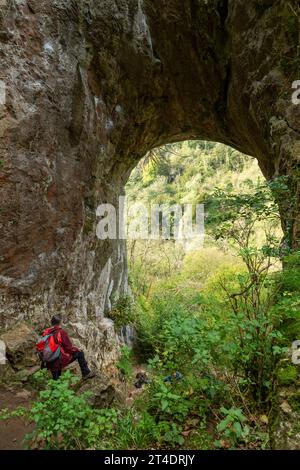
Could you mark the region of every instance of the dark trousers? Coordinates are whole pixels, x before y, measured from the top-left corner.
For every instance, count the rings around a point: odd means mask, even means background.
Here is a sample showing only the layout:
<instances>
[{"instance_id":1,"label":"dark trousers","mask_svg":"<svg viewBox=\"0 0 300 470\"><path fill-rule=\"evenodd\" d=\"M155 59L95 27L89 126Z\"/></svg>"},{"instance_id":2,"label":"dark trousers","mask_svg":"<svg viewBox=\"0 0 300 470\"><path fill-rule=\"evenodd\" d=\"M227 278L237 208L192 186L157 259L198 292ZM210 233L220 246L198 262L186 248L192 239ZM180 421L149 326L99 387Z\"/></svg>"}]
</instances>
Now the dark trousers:
<instances>
[{"instance_id":1,"label":"dark trousers","mask_svg":"<svg viewBox=\"0 0 300 470\"><path fill-rule=\"evenodd\" d=\"M83 378L84 377L90 373L90 369L88 367L83 351L73 353L72 359L70 363L74 362L76 359L78 362L80 367L81 373ZM62 367L51 371L52 375L53 380L58 380L61 375L62 371Z\"/></svg>"}]
</instances>

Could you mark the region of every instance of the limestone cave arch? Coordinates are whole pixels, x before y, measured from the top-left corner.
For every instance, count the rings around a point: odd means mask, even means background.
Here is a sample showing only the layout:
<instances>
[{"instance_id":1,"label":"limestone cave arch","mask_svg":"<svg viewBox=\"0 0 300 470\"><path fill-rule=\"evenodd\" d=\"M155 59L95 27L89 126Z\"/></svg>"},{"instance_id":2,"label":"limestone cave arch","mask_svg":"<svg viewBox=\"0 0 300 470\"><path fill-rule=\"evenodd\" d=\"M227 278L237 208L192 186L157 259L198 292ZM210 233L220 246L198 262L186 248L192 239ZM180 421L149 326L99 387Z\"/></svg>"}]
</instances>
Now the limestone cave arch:
<instances>
[{"instance_id":1,"label":"limestone cave arch","mask_svg":"<svg viewBox=\"0 0 300 470\"><path fill-rule=\"evenodd\" d=\"M287 212L285 205L281 208L283 228L292 245L298 246L300 233L299 209L300 105L292 99L294 83L300 78L299 61L299 6L297 0L175 0L29 0L25 1L3 0L0 9L0 48L1 78L0 131L1 231L0 252L1 326L7 326L22 318L44 318L54 309L63 309L88 348L94 349L100 330L106 338L113 332L103 316L111 294L120 295L127 290L126 258L123 243L115 241L100 243L95 236L96 208L100 202L114 203L122 192L131 170L149 149L166 143L190 139L212 140L229 145L256 158L265 177L270 179L277 175L286 175L296 202L292 210Z\"/></svg>"}]
</instances>

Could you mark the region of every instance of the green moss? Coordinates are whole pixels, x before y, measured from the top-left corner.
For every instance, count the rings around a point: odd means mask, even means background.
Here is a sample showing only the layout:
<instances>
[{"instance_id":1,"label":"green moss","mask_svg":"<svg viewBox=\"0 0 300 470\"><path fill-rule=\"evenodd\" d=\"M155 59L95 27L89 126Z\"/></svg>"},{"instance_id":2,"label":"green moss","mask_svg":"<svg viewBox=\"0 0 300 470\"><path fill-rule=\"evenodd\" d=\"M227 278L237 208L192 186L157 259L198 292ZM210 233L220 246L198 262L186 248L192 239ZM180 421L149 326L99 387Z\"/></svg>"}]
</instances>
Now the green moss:
<instances>
[{"instance_id":1,"label":"green moss","mask_svg":"<svg viewBox=\"0 0 300 470\"><path fill-rule=\"evenodd\" d=\"M300 287L299 283L300 275L300 252L298 251L290 254L284 258L284 269L280 276L280 280L282 296L280 301L277 305L280 312L282 312L283 320L281 327L281 332L287 340L289 346L293 340L300 339Z\"/></svg>"},{"instance_id":2,"label":"green moss","mask_svg":"<svg viewBox=\"0 0 300 470\"><path fill-rule=\"evenodd\" d=\"M283 323L281 328L281 332L284 336L286 339L288 343L288 345L292 342L298 339L300 339L300 318L296 319L289 318ZM300 311L299 313L299 318L300 316Z\"/></svg>"},{"instance_id":3,"label":"green moss","mask_svg":"<svg viewBox=\"0 0 300 470\"><path fill-rule=\"evenodd\" d=\"M212 436L204 429L200 429L197 431L192 432L188 438L185 443L185 448L191 450L195 450L199 449L204 450L209 450L214 449Z\"/></svg>"},{"instance_id":4,"label":"green moss","mask_svg":"<svg viewBox=\"0 0 300 470\"><path fill-rule=\"evenodd\" d=\"M280 369L277 376L278 380L281 385L290 385L295 384L298 378L298 374L297 369L295 366L291 365Z\"/></svg>"},{"instance_id":5,"label":"green moss","mask_svg":"<svg viewBox=\"0 0 300 470\"><path fill-rule=\"evenodd\" d=\"M300 412L300 390L297 390L294 394L289 397L288 401L293 411L298 412Z\"/></svg>"},{"instance_id":6,"label":"green moss","mask_svg":"<svg viewBox=\"0 0 300 470\"><path fill-rule=\"evenodd\" d=\"M83 230L84 234L87 235L93 230L94 226L94 218L87 216L84 223Z\"/></svg>"},{"instance_id":7,"label":"green moss","mask_svg":"<svg viewBox=\"0 0 300 470\"><path fill-rule=\"evenodd\" d=\"M83 228L83 232L86 236L87 235L92 231L94 230L96 222L96 214L95 203L95 199L93 195L89 195L91 196L85 198L85 215Z\"/></svg>"}]
</instances>

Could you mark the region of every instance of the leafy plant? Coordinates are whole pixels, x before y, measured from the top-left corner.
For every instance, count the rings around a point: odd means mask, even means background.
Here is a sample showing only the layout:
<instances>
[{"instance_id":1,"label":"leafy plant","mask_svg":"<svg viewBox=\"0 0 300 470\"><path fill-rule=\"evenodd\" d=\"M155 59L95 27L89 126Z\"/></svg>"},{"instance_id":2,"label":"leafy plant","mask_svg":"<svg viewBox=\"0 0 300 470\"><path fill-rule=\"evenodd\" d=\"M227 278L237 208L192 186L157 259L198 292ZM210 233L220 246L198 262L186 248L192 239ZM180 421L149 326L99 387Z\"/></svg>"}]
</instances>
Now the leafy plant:
<instances>
[{"instance_id":1,"label":"leafy plant","mask_svg":"<svg viewBox=\"0 0 300 470\"><path fill-rule=\"evenodd\" d=\"M132 356L132 350L126 345L121 348L121 354L117 364L117 366L120 371L124 377L127 382L133 375Z\"/></svg>"},{"instance_id":2,"label":"leafy plant","mask_svg":"<svg viewBox=\"0 0 300 470\"><path fill-rule=\"evenodd\" d=\"M155 389L151 391L150 405L150 409L156 410L156 415L162 418L172 416L172 419L182 422L187 415L191 406L191 402L185 397L181 395L175 393L170 385L159 382L156 385Z\"/></svg>"},{"instance_id":3,"label":"leafy plant","mask_svg":"<svg viewBox=\"0 0 300 470\"><path fill-rule=\"evenodd\" d=\"M220 410L223 415L225 416L223 420L218 424L217 429L221 436L226 439L234 446L240 441L248 436L250 432L250 427L246 424L247 420L243 413L241 409L232 408L228 409L222 407ZM217 447L221 446L220 441L216 441L215 444Z\"/></svg>"},{"instance_id":4,"label":"leafy plant","mask_svg":"<svg viewBox=\"0 0 300 470\"><path fill-rule=\"evenodd\" d=\"M29 447L49 449L84 449L98 446L100 444L104 448L109 444L111 436L114 434L118 416L117 411L113 409L97 410L93 409L88 403L87 399L89 395L88 392L82 394L78 396L72 387L77 383L78 379L68 371L57 381L49 380L46 390L40 391L38 399L33 403L29 417L35 424L34 432L26 436L26 440Z\"/></svg>"},{"instance_id":5,"label":"leafy plant","mask_svg":"<svg viewBox=\"0 0 300 470\"><path fill-rule=\"evenodd\" d=\"M119 299L116 303L113 308L106 313L107 316L113 320L116 328L120 328L123 326L132 324L134 321L134 308L133 299L128 296L124 296Z\"/></svg>"}]
</instances>

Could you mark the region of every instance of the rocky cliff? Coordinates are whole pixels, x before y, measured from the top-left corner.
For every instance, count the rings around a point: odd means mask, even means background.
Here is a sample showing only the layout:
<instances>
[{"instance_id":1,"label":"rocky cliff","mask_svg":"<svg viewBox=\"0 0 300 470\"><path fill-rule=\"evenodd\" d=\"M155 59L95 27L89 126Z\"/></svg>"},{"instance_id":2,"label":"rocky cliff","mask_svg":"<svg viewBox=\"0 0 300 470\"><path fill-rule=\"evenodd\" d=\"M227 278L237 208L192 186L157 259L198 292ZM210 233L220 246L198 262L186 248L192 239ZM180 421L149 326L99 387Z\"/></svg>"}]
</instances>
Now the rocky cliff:
<instances>
[{"instance_id":1,"label":"rocky cliff","mask_svg":"<svg viewBox=\"0 0 300 470\"><path fill-rule=\"evenodd\" d=\"M99 241L96 236L96 208L101 203L117 203L131 170L146 151L161 144L186 139L204 139L223 142L257 158L265 176L287 175L292 193L297 201L291 211L282 206L282 221L289 243L297 244L300 229L298 205L299 200L300 106L292 103L292 82L300 78L299 59L299 2L295 0L148 0L0 0L0 77L2 89L0 109L0 204L1 224L0 254L1 328L7 327L21 320L47 318L53 310L64 311L83 347L97 355L97 363L104 366L114 359L114 332L112 323L104 317L105 310L127 291L126 255L123 241Z\"/></svg>"}]
</instances>

